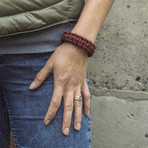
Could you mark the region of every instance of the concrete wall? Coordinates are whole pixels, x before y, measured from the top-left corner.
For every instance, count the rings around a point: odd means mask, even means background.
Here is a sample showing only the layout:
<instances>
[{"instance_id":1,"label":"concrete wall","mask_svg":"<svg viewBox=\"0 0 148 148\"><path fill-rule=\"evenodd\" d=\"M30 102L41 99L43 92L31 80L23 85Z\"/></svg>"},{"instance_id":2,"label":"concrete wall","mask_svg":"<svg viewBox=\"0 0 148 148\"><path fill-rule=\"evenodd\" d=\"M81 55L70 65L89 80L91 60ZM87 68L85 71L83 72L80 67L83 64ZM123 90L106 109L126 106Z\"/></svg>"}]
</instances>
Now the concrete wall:
<instances>
[{"instance_id":1,"label":"concrete wall","mask_svg":"<svg viewBox=\"0 0 148 148\"><path fill-rule=\"evenodd\" d=\"M116 0L106 20L103 25L99 34L96 42L97 50L93 57L89 59L89 65L88 70L91 86L91 90L93 97L91 104L92 116L92 148L148 148L148 0Z\"/></svg>"}]
</instances>

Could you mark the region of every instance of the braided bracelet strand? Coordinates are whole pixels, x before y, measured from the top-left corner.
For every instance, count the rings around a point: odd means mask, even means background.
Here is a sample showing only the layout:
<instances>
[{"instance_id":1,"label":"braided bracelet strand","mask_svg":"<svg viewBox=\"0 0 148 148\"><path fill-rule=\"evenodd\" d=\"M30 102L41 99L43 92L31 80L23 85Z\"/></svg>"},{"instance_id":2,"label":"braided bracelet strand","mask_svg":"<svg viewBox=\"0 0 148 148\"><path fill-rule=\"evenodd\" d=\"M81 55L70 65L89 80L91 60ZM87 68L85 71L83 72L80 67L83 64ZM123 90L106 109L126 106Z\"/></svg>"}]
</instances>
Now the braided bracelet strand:
<instances>
[{"instance_id":1,"label":"braided bracelet strand","mask_svg":"<svg viewBox=\"0 0 148 148\"><path fill-rule=\"evenodd\" d=\"M64 33L62 37L62 42L69 42L77 46L82 48L88 53L88 57L91 57L95 51L96 47L94 43L93 43L87 39L83 37L82 36L75 33L69 32L64 32Z\"/></svg>"}]
</instances>

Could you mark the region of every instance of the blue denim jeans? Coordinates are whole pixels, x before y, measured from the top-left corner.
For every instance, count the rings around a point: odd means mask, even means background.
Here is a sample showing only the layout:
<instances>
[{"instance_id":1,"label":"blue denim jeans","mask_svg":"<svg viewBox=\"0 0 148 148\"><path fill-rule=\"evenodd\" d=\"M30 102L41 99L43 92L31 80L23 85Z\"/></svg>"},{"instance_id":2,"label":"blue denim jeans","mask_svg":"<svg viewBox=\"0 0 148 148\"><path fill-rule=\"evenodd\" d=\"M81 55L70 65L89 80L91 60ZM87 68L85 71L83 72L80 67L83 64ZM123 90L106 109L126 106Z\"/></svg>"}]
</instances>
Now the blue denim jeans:
<instances>
[{"instance_id":1,"label":"blue denim jeans","mask_svg":"<svg viewBox=\"0 0 148 148\"><path fill-rule=\"evenodd\" d=\"M45 81L38 89L34 90L29 90L29 86L32 81L44 65L50 56L51 56L52 52L48 52L44 53L20 54L10 54L0 55L0 148L9 148L9 141L10 129L12 130L12 134L14 139L14 143L16 148L91 148L91 112L87 118L84 114L84 105L82 111L82 123L80 131L76 131L73 126L73 114L72 117L72 121L69 134L70 135L66 136L62 133L63 105L63 100L54 120L53 120L49 126L45 126L43 121L46 113L48 109L51 99L54 87L53 83L54 83L53 75L49 76ZM87 82L89 86L89 80L87 76Z\"/></svg>"}]
</instances>

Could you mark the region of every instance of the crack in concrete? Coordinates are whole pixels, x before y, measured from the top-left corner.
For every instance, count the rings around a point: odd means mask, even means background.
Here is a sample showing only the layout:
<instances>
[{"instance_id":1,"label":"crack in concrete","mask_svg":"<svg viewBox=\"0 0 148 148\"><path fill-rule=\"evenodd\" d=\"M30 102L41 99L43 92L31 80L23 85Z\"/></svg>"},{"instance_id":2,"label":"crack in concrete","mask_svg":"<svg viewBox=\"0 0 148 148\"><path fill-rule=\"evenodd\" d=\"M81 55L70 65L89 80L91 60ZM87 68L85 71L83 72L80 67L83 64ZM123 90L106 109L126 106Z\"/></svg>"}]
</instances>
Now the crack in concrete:
<instances>
[{"instance_id":1,"label":"crack in concrete","mask_svg":"<svg viewBox=\"0 0 148 148\"><path fill-rule=\"evenodd\" d=\"M103 96L110 97L108 96L118 97L116 98L127 100L132 102L137 101L148 101L148 94L147 92L135 91L129 91L129 90L127 91L123 90L125 91L121 90L104 90L104 92L100 93L99 90L97 94L95 90L95 93L93 93L91 94L98 97Z\"/></svg>"}]
</instances>

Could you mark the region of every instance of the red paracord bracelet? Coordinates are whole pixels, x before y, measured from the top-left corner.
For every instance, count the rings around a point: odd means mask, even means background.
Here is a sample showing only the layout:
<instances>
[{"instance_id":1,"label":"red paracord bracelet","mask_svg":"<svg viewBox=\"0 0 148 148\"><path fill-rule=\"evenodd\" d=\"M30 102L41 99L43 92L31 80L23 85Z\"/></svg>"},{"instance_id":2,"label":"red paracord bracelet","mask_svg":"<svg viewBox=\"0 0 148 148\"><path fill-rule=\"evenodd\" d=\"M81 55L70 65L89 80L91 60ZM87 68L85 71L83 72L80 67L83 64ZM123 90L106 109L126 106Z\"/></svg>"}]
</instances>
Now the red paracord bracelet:
<instances>
[{"instance_id":1,"label":"red paracord bracelet","mask_svg":"<svg viewBox=\"0 0 148 148\"><path fill-rule=\"evenodd\" d=\"M75 33L69 32L65 32L62 37L62 42L67 41L65 42L69 42L77 46L82 48L88 53L88 57L91 57L93 54L96 48L95 44L83 37L82 36Z\"/></svg>"}]
</instances>

